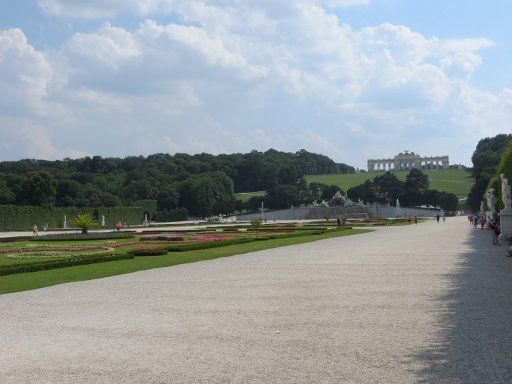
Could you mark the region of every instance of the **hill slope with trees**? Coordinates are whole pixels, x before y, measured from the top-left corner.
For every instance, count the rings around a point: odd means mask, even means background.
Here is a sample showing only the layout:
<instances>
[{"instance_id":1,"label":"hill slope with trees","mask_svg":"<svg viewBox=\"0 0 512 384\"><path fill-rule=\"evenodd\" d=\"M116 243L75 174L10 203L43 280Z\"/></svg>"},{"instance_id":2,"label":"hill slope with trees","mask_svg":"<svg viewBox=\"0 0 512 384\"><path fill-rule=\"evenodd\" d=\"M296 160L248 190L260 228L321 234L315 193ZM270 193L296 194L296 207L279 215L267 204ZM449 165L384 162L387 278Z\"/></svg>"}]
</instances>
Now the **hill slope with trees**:
<instances>
[{"instance_id":1,"label":"hill slope with trees","mask_svg":"<svg viewBox=\"0 0 512 384\"><path fill-rule=\"evenodd\" d=\"M128 206L140 200L157 200L158 220L165 220L173 216L177 209L186 208L191 216L207 216L213 214L233 212L236 203L233 197L234 192L248 192L262 190L270 191L284 185L298 185L305 174L346 173L356 172L352 166L337 163L325 156L301 150L295 153L287 153L271 149L265 152L253 151L245 154L213 155L203 153L195 155L181 154L157 154L146 157L106 158L99 156L54 161L36 160L0 161L0 205L27 205L45 207L105 207Z\"/></svg>"}]
</instances>

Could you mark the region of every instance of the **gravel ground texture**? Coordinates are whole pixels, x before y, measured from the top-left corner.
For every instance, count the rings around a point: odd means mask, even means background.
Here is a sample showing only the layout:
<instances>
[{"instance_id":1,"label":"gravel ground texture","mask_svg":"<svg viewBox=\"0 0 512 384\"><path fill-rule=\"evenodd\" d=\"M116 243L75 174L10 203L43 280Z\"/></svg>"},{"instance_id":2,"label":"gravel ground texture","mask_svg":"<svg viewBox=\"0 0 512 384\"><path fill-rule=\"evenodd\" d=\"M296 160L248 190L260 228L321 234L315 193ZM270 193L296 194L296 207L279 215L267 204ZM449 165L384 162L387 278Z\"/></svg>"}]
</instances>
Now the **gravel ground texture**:
<instances>
[{"instance_id":1,"label":"gravel ground texture","mask_svg":"<svg viewBox=\"0 0 512 384\"><path fill-rule=\"evenodd\" d=\"M337 238L197 263L152 270L91 281L66 284L30 291L0 296L0 383L124 383L512 383L512 258L505 258L506 247L493 247L491 232L470 228L464 218L448 218L445 223L430 222L411 226L383 228L368 234Z\"/></svg>"}]
</instances>

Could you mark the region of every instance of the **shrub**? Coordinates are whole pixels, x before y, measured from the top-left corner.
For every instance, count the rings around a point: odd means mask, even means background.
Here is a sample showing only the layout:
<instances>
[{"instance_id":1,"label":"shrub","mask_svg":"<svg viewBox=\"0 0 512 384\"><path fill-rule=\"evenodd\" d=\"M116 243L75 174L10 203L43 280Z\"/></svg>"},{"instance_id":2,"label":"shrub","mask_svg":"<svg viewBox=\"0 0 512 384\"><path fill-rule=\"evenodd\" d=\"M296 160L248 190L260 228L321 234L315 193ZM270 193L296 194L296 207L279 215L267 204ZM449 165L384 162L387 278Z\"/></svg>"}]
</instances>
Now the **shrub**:
<instances>
[{"instance_id":1,"label":"shrub","mask_svg":"<svg viewBox=\"0 0 512 384\"><path fill-rule=\"evenodd\" d=\"M145 248L136 248L129 251L128 253L133 255L136 256L157 256L167 254L167 250L165 248L159 247L147 247Z\"/></svg>"},{"instance_id":2,"label":"shrub","mask_svg":"<svg viewBox=\"0 0 512 384\"><path fill-rule=\"evenodd\" d=\"M263 222L262 223L262 219L258 218L259 219L254 219L250 222L252 227L257 228L261 227Z\"/></svg>"},{"instance_id":3,"label":"shrub","mask_svg":"<svg viewBox=\"0 0 512 384\"><path fill-rule=\"evenodd\" d=\"M73 266L105 262L129 259L131 259L135 256L128 254L113 254L108 256L88 255L84 255L80 257L65 258L57 260L48 260L29 263L4 265L0 266L0 276L3 276L13 274L39 271Z\"/></svg>"}]
</instances>

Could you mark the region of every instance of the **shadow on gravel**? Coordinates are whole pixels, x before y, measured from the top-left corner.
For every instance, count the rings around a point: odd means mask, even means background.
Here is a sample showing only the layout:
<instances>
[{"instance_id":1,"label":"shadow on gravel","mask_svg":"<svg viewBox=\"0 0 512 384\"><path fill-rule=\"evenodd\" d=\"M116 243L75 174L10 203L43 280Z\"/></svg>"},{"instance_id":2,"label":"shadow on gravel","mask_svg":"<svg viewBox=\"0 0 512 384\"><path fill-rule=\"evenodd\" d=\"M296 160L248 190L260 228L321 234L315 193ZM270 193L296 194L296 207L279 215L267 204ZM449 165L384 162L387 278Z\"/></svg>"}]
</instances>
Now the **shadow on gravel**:
<instances>
[{"instance_id":1,"label":"shadow on gravel","mask_svg":"<svg viewBox=\"0 0 512 384\"><path fill-rule=\"evenodd\" d=\"M415 355L413 359L424 367L419 373L420 382L437 383L512 383L512 258L505 257L506 246L492 247L492 234L486 230L472 230L468 228L471 232L468 240L469 252L461 252L459 267L456 272L445 275L452 287L449 293L440 299L439 327L442 331L436 336L435 345Z\"/></svg>"}]
</instances>

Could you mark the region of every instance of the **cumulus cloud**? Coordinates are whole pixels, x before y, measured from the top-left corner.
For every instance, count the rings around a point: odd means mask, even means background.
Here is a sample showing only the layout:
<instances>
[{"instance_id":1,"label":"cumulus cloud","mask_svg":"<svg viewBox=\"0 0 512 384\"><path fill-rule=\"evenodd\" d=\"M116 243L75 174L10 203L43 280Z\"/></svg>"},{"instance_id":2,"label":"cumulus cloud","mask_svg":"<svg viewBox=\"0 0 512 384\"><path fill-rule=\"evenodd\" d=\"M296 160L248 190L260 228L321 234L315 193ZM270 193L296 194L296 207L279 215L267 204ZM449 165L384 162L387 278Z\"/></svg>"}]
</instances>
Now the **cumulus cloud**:
<instances>
[{"instance_id":1,"label":"cumulus cloud","mask_svg":"<svg viewBox=\"0 0 512 384\"><path fill-rule=\"evenodd\" d=\"M42 53L35 50L27 41L26 37L22 31L16 27L5 31L0 30L0 90L0 110L3 114L20 113L43 113L42 100L46 94L48 86L53 77L53 71L50 65Z\"/></svg>"},{"instance_id":2,"label":"cumulus cloud","mask_svg":"<svg viewBox=\"0 0 512 384\"><path fill-rule=\"evenodd\" d=\"M107 18L125 11L141 16L139 27L131 28L107 21L94 31L75 33L63 46L51 53L36 52L19 29L0 33L0 67L10 69L0 73L4 95L13 94L20 100L30 100L24 107L32 111L48 111L60 107L59 120L39 119L36 126L52 127L60 139L67 134L79 139L79 150L109 155L144 154L161 151L212 152L231 152L272 147L291 151L304 147L334 156L337 160L362 165L367 154L386 155L405 146L419 152L432 146L432 137L458 135L467 147L472 147L480 136L504 131L512 115L511 90L493 93L472 86L472 74L483 64L480 51L494 44L486 39L446 40L425 36L403 25L385 24L356 29L340 22L330 7L365 5L369 1L345 0L248 1L168 0L134 1L94 0L80 1L39 0L39 4L48 14L65 17ZM153 20L152 15L159 12L173 14L172 23ZM63 141L57 143L52 156L73 146ZM439 151L450 153L453 148L447 140L445 145ZM458 151L459 161L467 161L469 154ZM95 134L109 139L97 142Z\"/></svg>"}]
</instances>

